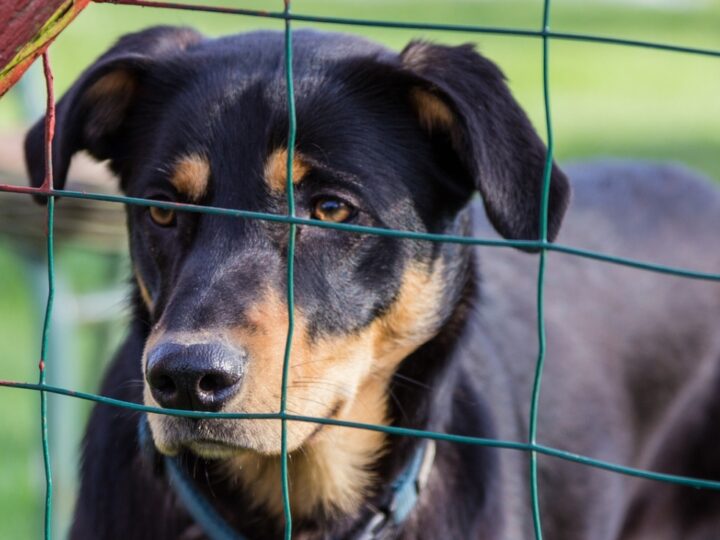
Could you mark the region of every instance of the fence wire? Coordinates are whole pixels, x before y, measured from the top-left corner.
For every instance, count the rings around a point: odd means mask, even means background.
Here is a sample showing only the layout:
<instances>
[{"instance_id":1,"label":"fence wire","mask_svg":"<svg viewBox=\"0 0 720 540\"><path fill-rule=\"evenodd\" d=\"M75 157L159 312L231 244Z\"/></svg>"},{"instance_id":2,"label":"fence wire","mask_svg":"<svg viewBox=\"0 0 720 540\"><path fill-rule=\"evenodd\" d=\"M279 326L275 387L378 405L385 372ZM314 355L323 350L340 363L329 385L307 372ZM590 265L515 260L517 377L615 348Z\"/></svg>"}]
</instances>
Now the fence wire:
<instances>
[{"instance_id":1,"label":"fence wire","mask_svg":"<svg viewBox=\"0 0 720 540\"><path fill-rule=\"evenodd\" d=\"M283 0L283 10L278 12L147 0L94 0L95 2L282 19L284 24L288 120L288 146L286 172L287 214L283 215L104 194L53 189L52 144L55 120L55 105L52 73L47 51L42 57L47 93L47 105L45 123L45 178L42 186L38 188L0 184L0 192L47 196L47 248L48 294L42 333L38 383L0 380L0 386L39 391L41 432L46 487L44 519L44 537L50 540L52 519L52 476L47 419L47 394L51 393L137 411L192 418L267 419L281 420L281 476L286 540L292 538L292 510L290 506L288 472L287 421L306 422L382 432L389 435L422 438L525 452L529 454L531 509L536 540L542 539L537 460L540 454L621 474L657 481L720 491L720 481L666 474L603 461L537 443L537 423L542 377L546 354L544 310L544 282L547 253L553 251L643 270L699 280L720 281L720 274L662 265L551 243L547 239L549 188L554 149L553 125L550 106L549 57L549 41L557 39L646 48L720 58L720 51L661 43L555 31L550 30L551 0L544 0L542 21L539 30L482 26L371 20L295 14L291 12L291 0ZM403 29L430 30L532 37L542 39L542 84L548 148L542 181L539 240L500 240L437 234L318 221L296 217L292 166L296 134L296 127L292 56L292 21ZM506 248L533 248L539 251L536 300L538 351L532 391L527 442L500 440L291 414L287 412L287 386L294 322L294 264L296 231L298 225L327 228L353 234L369 234L394 238ZM288 328L283 360L281 396L278 413L221 413L157 408L46 384L47 354L55 289L54 264L54 228L55 196L70 198L92 200L284 223L289 227L289 242L287 252L287 286Z\"/></svg>"}]
</instances>

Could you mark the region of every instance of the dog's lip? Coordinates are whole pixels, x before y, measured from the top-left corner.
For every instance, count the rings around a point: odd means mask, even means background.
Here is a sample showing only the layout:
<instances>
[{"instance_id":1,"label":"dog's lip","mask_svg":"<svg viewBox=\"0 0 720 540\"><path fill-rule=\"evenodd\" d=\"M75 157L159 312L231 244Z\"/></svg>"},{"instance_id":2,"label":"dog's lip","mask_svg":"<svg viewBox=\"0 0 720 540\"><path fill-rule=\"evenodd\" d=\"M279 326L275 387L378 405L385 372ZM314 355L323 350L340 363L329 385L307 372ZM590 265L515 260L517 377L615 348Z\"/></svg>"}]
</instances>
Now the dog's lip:
<instances>
[{"instance_id":1,"label":"dog's lip","mask_svg":"<svg viewBox=\"0 0 720 540\"><path fill-rule=\"evenodd\" d=\"M227 457L238 453L239 451L248 449L239 445L231 444L221 440L203 438L201 439L195 439L185 442L183 445L193 453L200 456L210 458L218 458Z\"/></svg>"},{"instance_id":2,"label":"dog's lip","mask_svg":"<svg viewBox=\"0 0 720 540\"><path fill-rule=\"evenodd\" d=\"M245 450L252 450L251 446L240 441L229 439L225 436L205 433L186 433L184 437L179 441L179 445L195 453L202 455L204 450L213 451L217 451L232 452L236 453Z\"/></svg>"},{"instance_id":3,"label":"dog's lip","mask_svg":"<svg viewBox=\"0 0 720 540\"><path fill-rule=\"evenodd\" d=\"M198 438L186 441L186 445L201 445L218 446L232 448L236 448L241 446L234 444L219 439L205 438Z\"/></svg>"}]
</instances>

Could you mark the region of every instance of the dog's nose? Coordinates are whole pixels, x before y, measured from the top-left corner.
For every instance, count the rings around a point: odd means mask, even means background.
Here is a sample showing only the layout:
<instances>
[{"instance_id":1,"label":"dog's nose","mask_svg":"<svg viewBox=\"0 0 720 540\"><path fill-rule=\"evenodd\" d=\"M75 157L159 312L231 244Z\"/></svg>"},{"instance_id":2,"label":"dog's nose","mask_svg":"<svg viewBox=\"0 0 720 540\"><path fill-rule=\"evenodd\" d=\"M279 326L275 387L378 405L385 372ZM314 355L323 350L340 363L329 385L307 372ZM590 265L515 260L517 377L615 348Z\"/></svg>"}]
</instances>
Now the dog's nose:
<instances>
[{"instance_id":1,"label":"dog's nose","mask_svg":"<svg viewBox=\"0 0 720 540\"><path fill-rule=\"evenodd\" d=\"M153 396L161 407L203 411L217 411L240 390L246 362L246 355L242 352L220 343L183 344L171 342L166 342L158 345L148 353L146 379Z\"/></svg>"}]
</instances>

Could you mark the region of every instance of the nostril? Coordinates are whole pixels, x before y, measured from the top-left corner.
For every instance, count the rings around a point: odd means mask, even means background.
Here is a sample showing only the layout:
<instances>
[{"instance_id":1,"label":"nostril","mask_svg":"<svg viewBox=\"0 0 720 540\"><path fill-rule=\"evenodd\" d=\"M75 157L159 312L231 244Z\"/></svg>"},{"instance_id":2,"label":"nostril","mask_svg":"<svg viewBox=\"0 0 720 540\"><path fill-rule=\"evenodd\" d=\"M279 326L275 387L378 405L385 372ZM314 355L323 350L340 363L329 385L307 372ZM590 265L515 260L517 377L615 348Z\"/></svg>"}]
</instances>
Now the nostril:
<instances>
[{"instance_id":1,"label":"nostril","mask_svg":"<svg viewBox=\"0 0 720 540\"><path fill-rule=\"evenodd\" d=\"M230 385L225 383L225 379L224 375L211 373L203 376L200 380L198 385L200 390L205 392L212 393L216 392L225 388Z\"/></svg>"},{"instance_id":2,"label":"nostril","mask_svg":"<svg viewBox=\"0 0 720 540\"><path fill-rule=\"evenodd\" d=\"M160 406L165 407L175 407L177 399L179 395L179 390L177 382L162 366L154 366L149 371L147 378L151 393Z\"/></svg>"},{"instance_id":3,"label":"nostril","mask_svg":"<svg viewBox=\"0 0 720 540\"><path fill-rule=\"evenodd\" d=\"M240 378L230 373L222 372L210 372L203 375L198 382L198 387L201 392L208 394L218 394L234 386Z\"/></svg>"},{"instance_id":4,"label":"nostril","mask_svg":"<svg viewBox=\"0 0 720 540\"><path fill-rule=\"evenodd\" d=\"M169 394L173 393L177 390L176 385L172 378L167 375L159 375L151 379L151 384L154 389L160 392L165 394Z\"/></svg>"}]
</instances>

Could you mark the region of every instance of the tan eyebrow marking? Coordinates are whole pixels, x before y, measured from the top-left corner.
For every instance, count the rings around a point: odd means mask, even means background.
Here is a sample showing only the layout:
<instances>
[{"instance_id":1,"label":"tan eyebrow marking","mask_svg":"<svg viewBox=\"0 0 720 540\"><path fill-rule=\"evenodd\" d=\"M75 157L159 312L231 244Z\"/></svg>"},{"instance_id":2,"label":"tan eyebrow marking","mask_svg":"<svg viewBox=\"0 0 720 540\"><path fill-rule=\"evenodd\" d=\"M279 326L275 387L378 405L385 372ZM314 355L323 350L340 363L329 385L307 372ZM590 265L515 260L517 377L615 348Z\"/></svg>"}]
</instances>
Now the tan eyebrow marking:
<instances>
[{"instance_id":1,"label":"tan eyebrow marking","mask_svg":"<svg viewBox=\"0 0 720 540\"><path fill-rule=\"evenodd\" d=\"M284 192L286 188L287 158L287 148L278 148L272 152L265 163L264 172L264 177L267 184L271 191L276 192ZM292 178L293 184L297 185L310 170L310 165L303 155L296 151L294 157L292 167Z\"/></svg>"},{"instance_id":2,"label":"tan eyebrow marking","mask_svg":"<svg viewBox=\"0 0 720 540\"><path fill-rule=\"evenodd\" d=\"M185 196L192 202L197 202L206 194L208 186L210 174L210 167L207 158L198 154L193 153L181 157L176 161L171 179L171 182L178 191Z\"/></svg>"}]
</instances>

